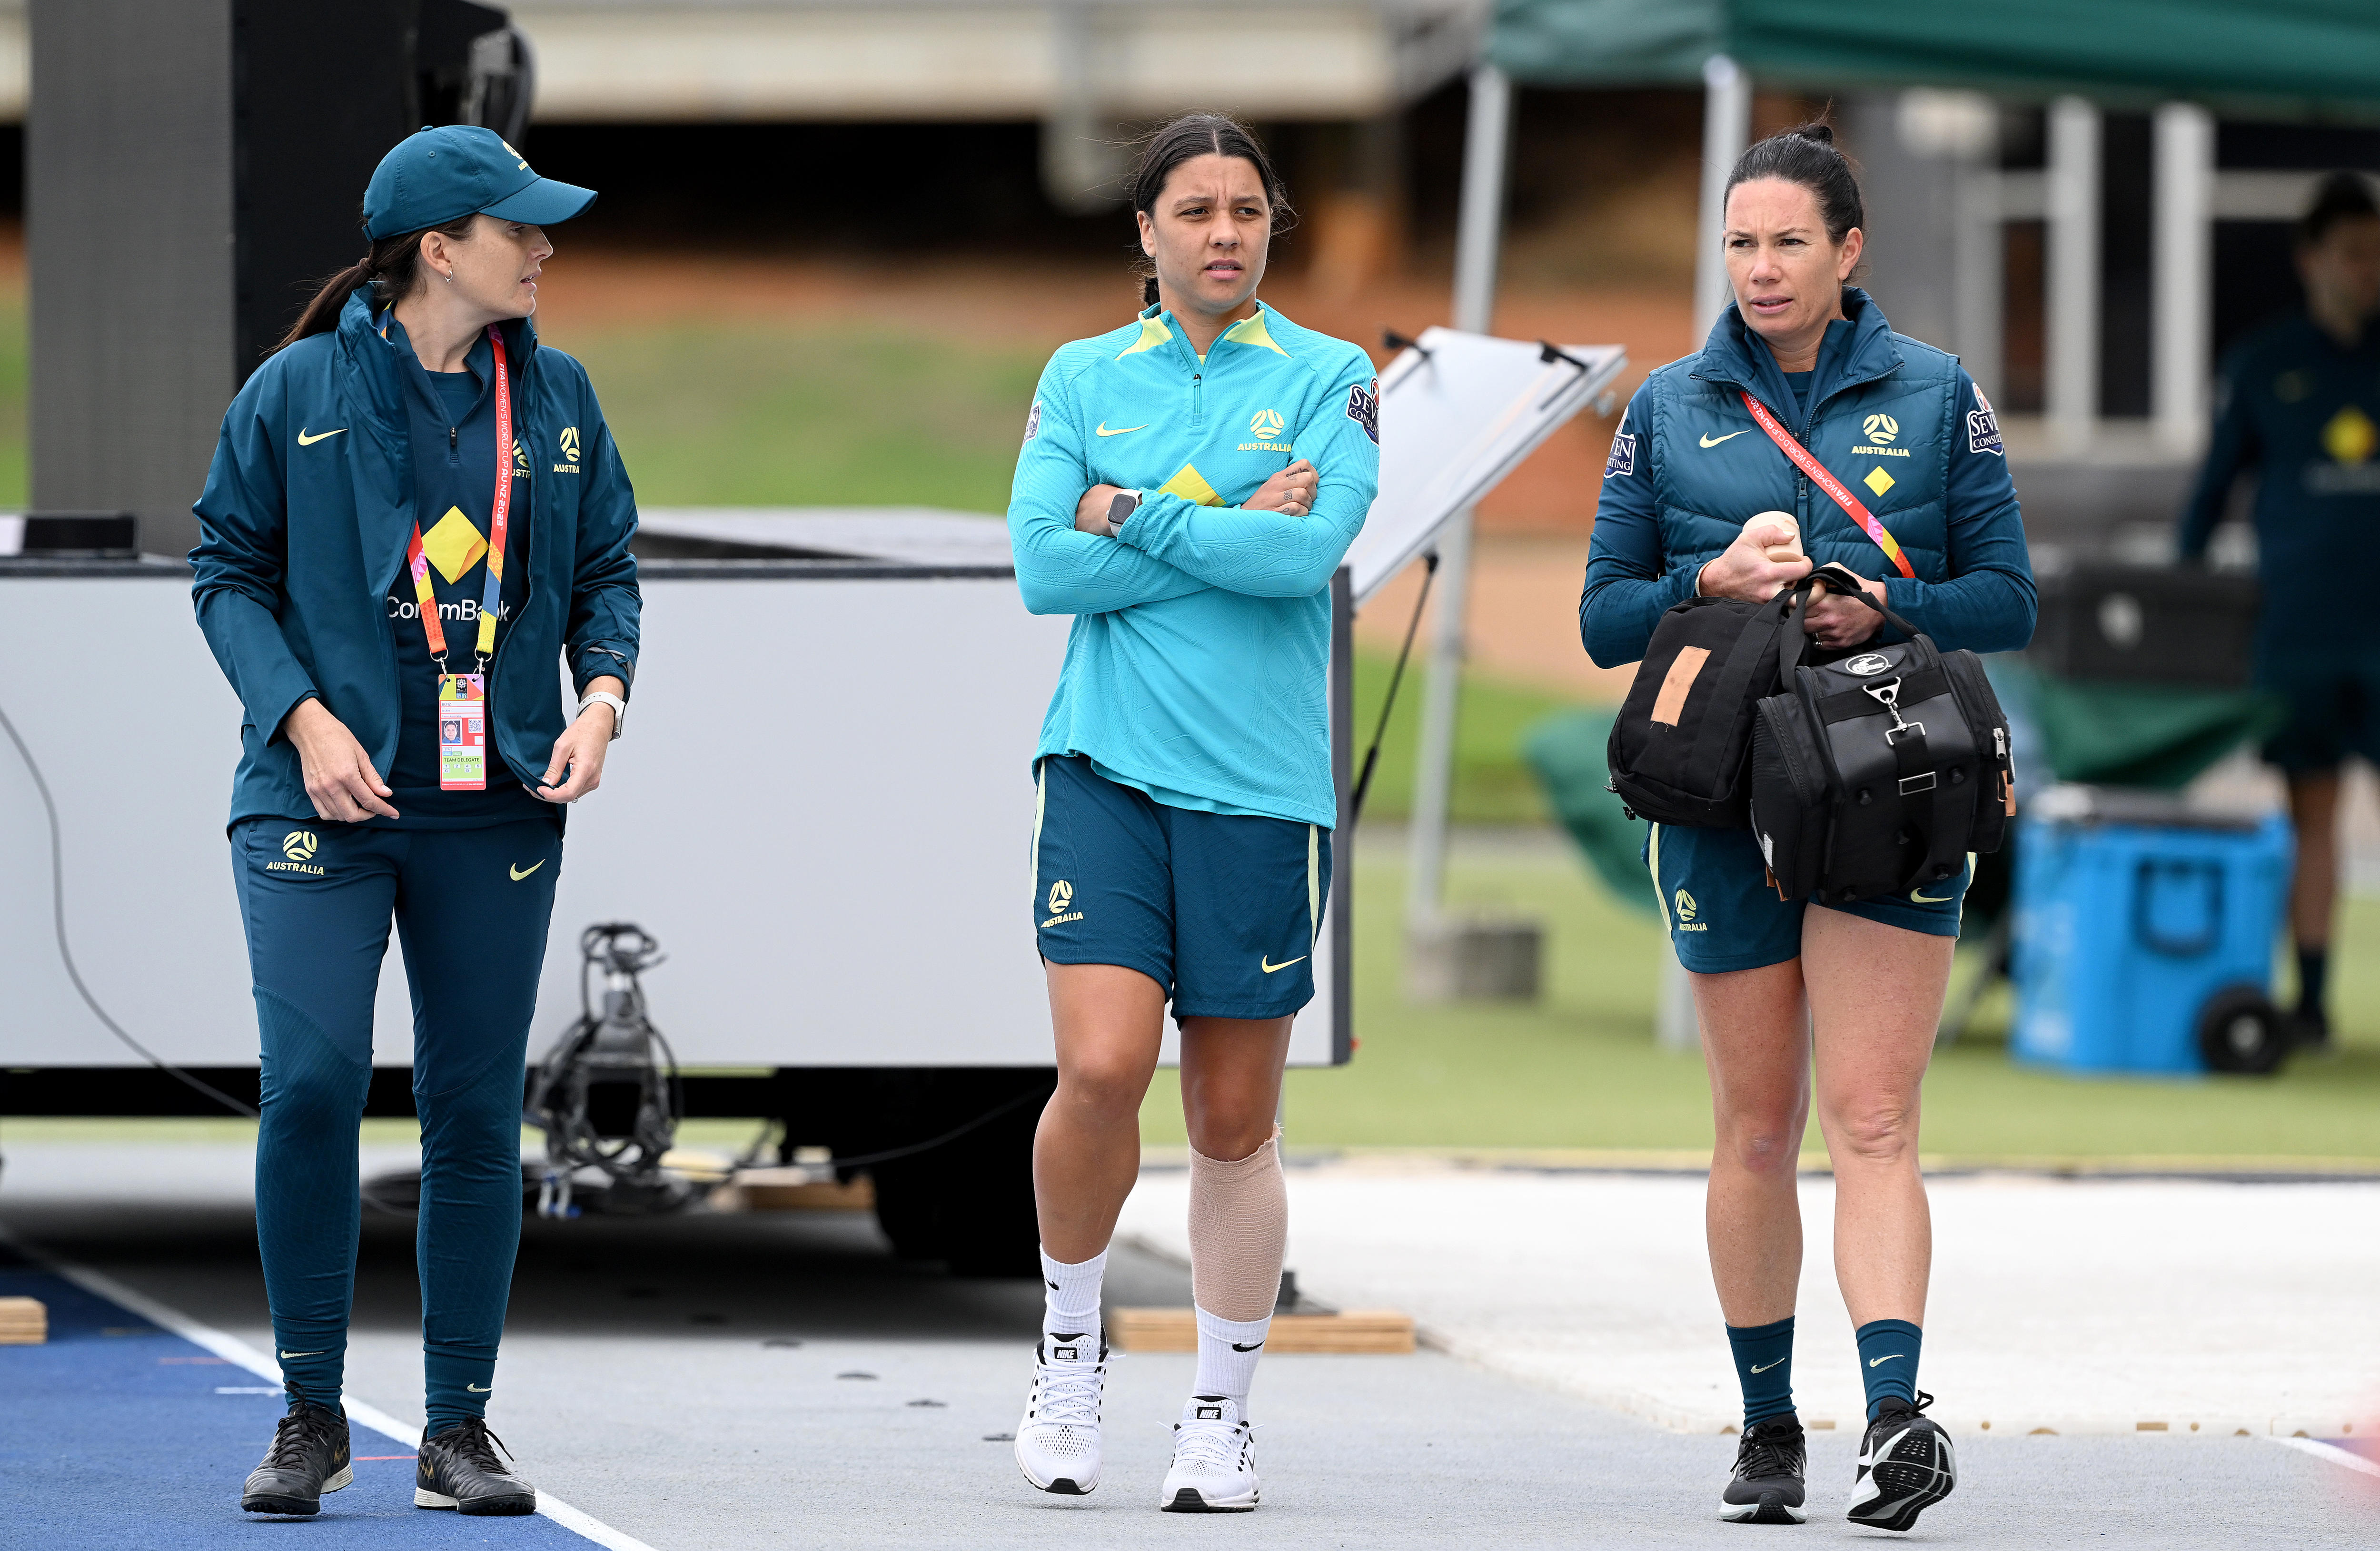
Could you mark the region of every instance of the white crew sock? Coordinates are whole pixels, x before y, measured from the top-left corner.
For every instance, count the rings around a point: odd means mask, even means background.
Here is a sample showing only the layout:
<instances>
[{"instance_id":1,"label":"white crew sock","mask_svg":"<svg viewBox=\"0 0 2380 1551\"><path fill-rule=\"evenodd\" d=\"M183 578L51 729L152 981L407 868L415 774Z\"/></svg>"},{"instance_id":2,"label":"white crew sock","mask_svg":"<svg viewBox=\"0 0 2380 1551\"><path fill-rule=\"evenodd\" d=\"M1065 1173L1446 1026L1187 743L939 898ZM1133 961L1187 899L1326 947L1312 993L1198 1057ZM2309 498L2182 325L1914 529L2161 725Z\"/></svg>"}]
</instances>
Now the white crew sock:
<instances>
[{"instance_id":1,"label":"white crew sock","mask_svg":"<svg viewBox=\"0 0 2380 1551\"><path fill-rule=\"evenodd\" d=\"M1046 1362L1097 1363L1102 1348L1100 1312L1102 1281L1107 1252L1072 1266L1055 1260L1044 1250L1039 1256L1046 1293L1042 1329Z\"/></svg>"},{"instance_id":2,"label":"white crew sock","mask_svg":"<svg viewBox=\"0 0 2380 1551\"><path fill-rule=\"evenodd\" d=\"M1198 1334L1196 1370L1192 1392L1197 1395L1220 1395L1236 1400L1245 1418L1255 1369L1270 1325L1270 1315L1253 1321L1229 1321L1201 1307L1195 1309Z\"/></svg>"}]
</instances>

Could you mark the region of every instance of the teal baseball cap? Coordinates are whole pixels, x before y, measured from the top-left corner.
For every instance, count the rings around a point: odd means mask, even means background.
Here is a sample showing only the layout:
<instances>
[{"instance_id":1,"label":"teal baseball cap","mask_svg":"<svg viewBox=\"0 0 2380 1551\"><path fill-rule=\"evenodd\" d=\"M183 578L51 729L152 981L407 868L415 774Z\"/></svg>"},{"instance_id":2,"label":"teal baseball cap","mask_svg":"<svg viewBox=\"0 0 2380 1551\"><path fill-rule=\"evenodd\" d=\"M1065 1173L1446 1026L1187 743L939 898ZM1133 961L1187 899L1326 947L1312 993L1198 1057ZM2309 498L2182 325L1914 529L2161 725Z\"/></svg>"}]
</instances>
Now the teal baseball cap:
<instances>
[{"instance_id":1,"label":"teal baseball cap","mask_svg":"<svg viewBox=\"0 0 2380 1551\"><path fill-rule=\"evenodd\" d=\"M492 129L475 126L427 127L407 138L382 158L370 180L364 198L364 234L370 240L436 227L477 212L540 226L556 224L581 212L597 198L594 190L539 176L514 149Z\"/></svg>"}]
</instances>

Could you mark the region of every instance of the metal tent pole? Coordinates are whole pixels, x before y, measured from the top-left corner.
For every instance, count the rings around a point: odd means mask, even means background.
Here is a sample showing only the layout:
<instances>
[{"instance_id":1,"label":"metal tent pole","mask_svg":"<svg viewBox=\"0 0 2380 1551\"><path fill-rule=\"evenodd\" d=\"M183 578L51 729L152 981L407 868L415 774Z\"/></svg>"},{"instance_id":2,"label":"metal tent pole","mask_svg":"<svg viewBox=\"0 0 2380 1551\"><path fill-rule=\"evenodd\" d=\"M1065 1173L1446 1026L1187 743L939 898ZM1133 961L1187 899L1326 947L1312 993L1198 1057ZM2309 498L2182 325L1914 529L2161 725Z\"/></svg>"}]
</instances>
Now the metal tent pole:
<instances>
[{"instance_id":1,"label":"metal tent pole","mask_svg":"<svg viewBox=\"0 0 2380 1551\"><path fill-rule=\"evenodd\" d=\"M1436 543L1439 560L1430 650L1425 681L1415 804L1410 832L1408 920L1413 929L1425 929L1437 920L1442 891L1462 664L1473 515L1466 509L1446 524ZM1492 316L1512 113L1510 77L1483 62L1472 68L1455 267L1453 326L1466 332L1488 333Z\"/></svg>"},{"instance_id":2,"label":"metal tent pole","mask_svg":"<svg viewBox=\"0 0 2380 1551\"><path fill-rule=\"evenodd\" d=\"M1693 337L1698 342L1730 298L1722 241L1726 179L1749 141L1752 84L1749 77L1726 55L1715 55L1706 61L1704 71L1706 91L1694 299Z\"/></svg>"},{"instance_id":3,"label":"metal tent pole","mask_svg":"<svg viewBox=\"0 0 2380 1551\"><path fill-rule=\"evenodd\" d=\"M2212 199L2215 160L2214 116L2195 103L2176 102L2160 105L2155 116L2152 371L2152 408L2159 441L2174 453L2188 455L2197 453L2204 435L2212 306Z\"/></svg>"},{"instance_id":4,"label":"metal tent pole","mask_svg":"<svg viewBox=\"0 0 2380 1551\"><path fill-rule=\"evenodd\" d=\"M2052 447L2070 457L2086 452L2094 441L2099 408L2101 253L2101 119L2098 108L2086 99L2069 96L2055 100L2048 112L2046 196L2047 213L2046 410Z\"/></svg>"}]
</instances>

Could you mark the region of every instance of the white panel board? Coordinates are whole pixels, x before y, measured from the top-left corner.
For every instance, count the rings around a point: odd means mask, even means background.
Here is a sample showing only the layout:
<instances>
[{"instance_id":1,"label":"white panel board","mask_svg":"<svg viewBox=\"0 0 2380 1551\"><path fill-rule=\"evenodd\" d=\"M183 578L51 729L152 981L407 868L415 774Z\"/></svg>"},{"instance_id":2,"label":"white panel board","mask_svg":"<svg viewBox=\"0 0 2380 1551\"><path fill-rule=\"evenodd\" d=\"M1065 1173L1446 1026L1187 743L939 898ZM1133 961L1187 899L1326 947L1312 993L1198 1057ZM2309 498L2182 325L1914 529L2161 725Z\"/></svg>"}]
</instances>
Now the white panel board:
<instances>
[{"instance_id":1,"label":"white panel board","mask_svg":"<svg viewBox=\"0 0 2380 1551\"><path fill-rule=\"evenodd\" d=\"M1549 357L1544 345L1433 327L1389 364L1380 380L1381 475L1378 498L1347 557L1357 607L1429 546L1440 526L1486 494L1541 442L1613 381L1626 363L1619 346L1568 346Z\"/></svg>"},{"instance_id":2,"label":"white panel board","mask_svg":"<svg viewBox=\"0 0 2380 1551\"><path fill-rule=\"evenodd\" d=\"M578 932L597 920L631 919L656 935L672 957L646 978L655 1015L686 1066L1048 1064L1050 1035L1029 916L1030 757L1062 657L1069 621L1026 614L1008 577L857 579L783 575L714 580L653 565L645 583L645 641L630 734L614 746L602 790L573 811L531 1048L540 1050L577 1012ZM167 576L0 579L0 612L19 640L79 644L54 673L18 675L0 698L43 767L67 828L68 928L87 981L120 1023L167 1060L198 1067L255 1061L254 1015L224 830L241 712L191 620L186 578ZM114 1066L137 1060L87 1012L58 963L51 924L47 837L33 788L11 749L0 750L0 1066ZM376 1061L409 1061L410 1012L402 962L392 947L376 1011ZM1331 1060L1334 967L1327 931L1315 965L1321 993L1298 1020L1292 1060L1316 1065Z\"/></svg>"}]
</instances>

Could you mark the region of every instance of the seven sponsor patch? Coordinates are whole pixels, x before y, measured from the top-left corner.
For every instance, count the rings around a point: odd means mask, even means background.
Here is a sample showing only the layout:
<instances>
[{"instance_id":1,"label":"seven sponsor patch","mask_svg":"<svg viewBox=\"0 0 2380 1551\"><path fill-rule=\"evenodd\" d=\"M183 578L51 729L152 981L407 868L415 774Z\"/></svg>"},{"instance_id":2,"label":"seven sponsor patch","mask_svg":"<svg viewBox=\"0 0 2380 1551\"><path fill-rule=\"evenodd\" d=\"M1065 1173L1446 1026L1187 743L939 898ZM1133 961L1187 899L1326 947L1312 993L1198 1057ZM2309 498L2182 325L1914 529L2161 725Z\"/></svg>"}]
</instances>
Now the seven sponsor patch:
<instances>
[{"instance_id":1,"label":"seven sponsor patch","mask_svg":"<svg viewBox=\"0 0 2380 1551\"><path fill-rule=\"evenodd\" d=\"M1023 440L1027 443L1038 436L1042 406L1040 401L1037 399L1030 408Z\"/></svg>"},{"instance_id":2,"label":"seven sponsor patch","mask_svg":"<svg viewBox=\"0 0 2380 1551\"><path fill-rule=\"evenodd\" d=\"M1976 406L1966 416L1970 454L1988 453L2005 456L2001 435L1995 414L1980 386L1976 385L1973 390Z\"/></svg>"},{"instance_id":3,"label":"seven sponsor patch","mask_svg":"<svg viewBox=\"0 0 2380 1551\"><path fill-rule=\"evenodd\" d=\"M1378 418L1378 380L1374 377L1368 388L1361 383L1351 386L1346 412L1347 417L1360 425L1367 437L1377 445L1379 440Z\"/></svg>"},{"instance_id":4,"label":"seven sponsor patch","mask_svg":"<svg viewBox=\"0 0 2380 1551\"><path fill-rule=\"evenodd\" d=\"M1636 436L1623 431L1615 435L1604 472L1605 477L1622 476L1633 476L1635 458Z\"/></svg>"}]
</instances>

